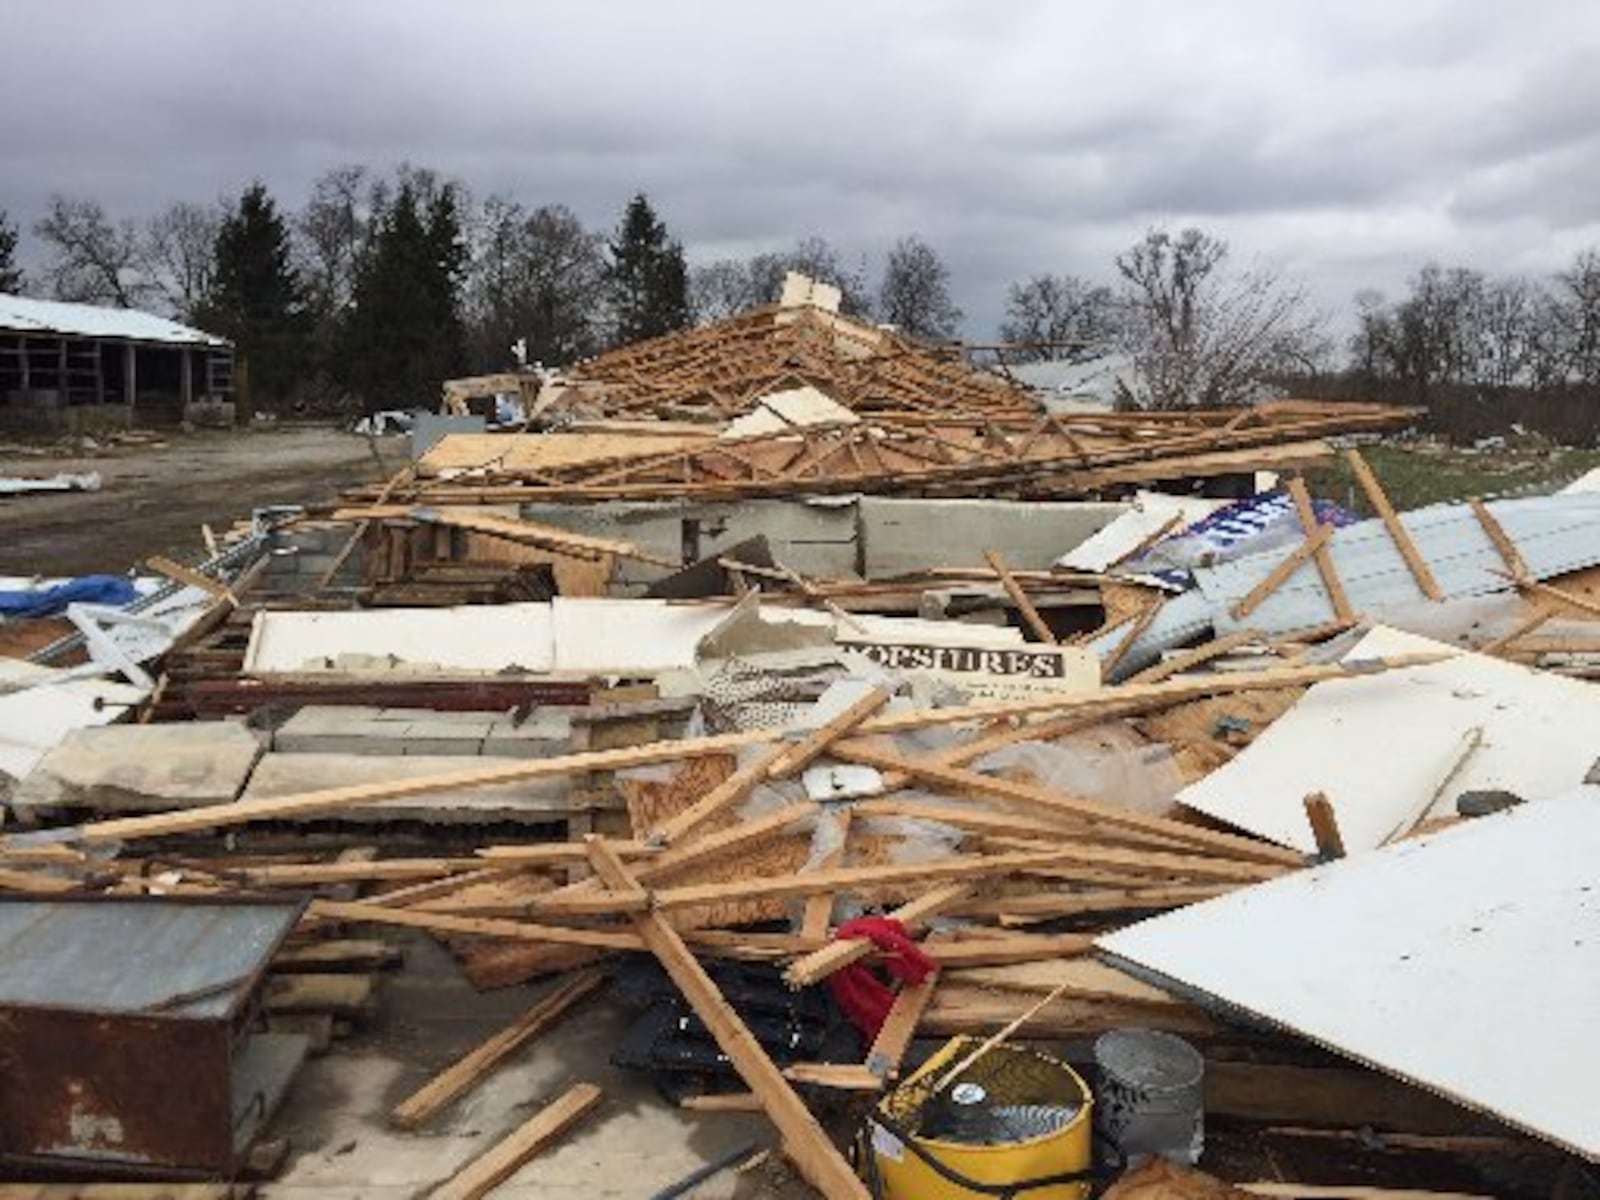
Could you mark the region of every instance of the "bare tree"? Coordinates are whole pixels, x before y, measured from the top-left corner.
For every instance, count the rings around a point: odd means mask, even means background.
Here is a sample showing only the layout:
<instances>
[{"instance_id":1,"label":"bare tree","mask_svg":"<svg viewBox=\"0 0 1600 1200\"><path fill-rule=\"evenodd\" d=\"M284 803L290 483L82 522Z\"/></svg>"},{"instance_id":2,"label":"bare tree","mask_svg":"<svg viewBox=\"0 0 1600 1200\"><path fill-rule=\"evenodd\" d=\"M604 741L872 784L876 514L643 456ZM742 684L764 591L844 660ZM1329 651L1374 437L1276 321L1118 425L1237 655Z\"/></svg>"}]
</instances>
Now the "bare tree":
<instances>
[{"instance_id":1,"label":"bare tree","mask_svg":"<svg viewBox=\"0 0 1600 1200\"><path fill-rule=\"evenodd\" d=\"M223 214L219 207L178 201L150 220L146 228L143 257L153 286L157 289L166 307L180 320L193 324L198 309L210 292L215 274L217 239Z\"/></svg>"},{"instance_id":2,"label":"bare tree","mask_svg":"<svg viewBox=\"0 0 1600 1200\"><path fill-rule=\"evenodd\" d=\"M45 278L54 296L63 300L110 304L130 309L148 301L154 294L145 262L143 242L133 221L113 222L96 201L70 199L59 194L50 197L48 213L34 226L38 236L51 246L55 256L45 269Z\"/></svg>"},{"instance_id":3,"label":"bare tree","mask_svg":"<svg viewBox=\"0 0 1600 1200\"><path fill-rule=\"evenodd\" d=\"M0 292L16 293L21 291L25 284L24 273L16 261L16 253L18 242L18 229L3 210L0 210Z\"/></svg>"},{"instance_id":4,"label":"bare tree","mask_svg":"<svg viewBox=\"0 0 1600 1200\"><path fill-rule=\"evenodd\" d=\"M759 253L745 260L725 258L704 265L691 272L690 286L691 300L698 323L721 320L749 310L778 302L786 274L793 271L841 289L841 311L850 316L867 317L872 314L864 267L846 268L837 249L822 236L808 235L799 239L789 251Z\"/></svg>"},{"instance_id":5,"label":"bare tree","mask_svg":"<svg viewBox=\"0 0 1600 1200\"><path fill-rule=\"evenodd\" d=\"M689 282L690 300L696 322L701 324L721 321L775 300L776 296L764 299L758 289L756 259L746 260L722 258L691 269ZM763 269L760 273L764 279L768 273Z\"/></svg>"},{"instance_id":6,"label":"bare tree","mask_svg":"<svg viewBox=\"0 0 1600 1200\"><path fill-rule=\"evenodd\" d=\"M1116 331L1116 304L1110 288L1067 275L1040 274L1009 286L1005 319L998 331L999 340L1019 347L1013 354L1018 361L1070 359L1081 354L1084 349L1107 341Z\"/></svg>"},{"instance_id":7,"label":"bare tree","mask_svg":"<svg viewBox=\"0 0 1600 1200\"><path fill-rule=\"evenodd\" d=\"M387 188L362 165L343 165L328 170L314 182L308 201L294 221L296 262L314 310L325 316L342 312L351 300L359 264L369 248L378 216L387 199Z\"/></svg>"},{"instance_id":8,"label":"bare tree","mask_svg":"<svg viewBox=\"0 0 1600 1200\"><path fill-rule=\"evenodd\" d=\"M879 314L882 320L915 337L947 340L955 337L963 315L952 299L949 290L949 271L937 251L913 234L900 239L890 252L879 291Z\"/></svg>"},{"instance_id":9,"label":"bare tree","mask_svg":"<svg viewBox=\"0 0 1600 1200\"><path fill-rule=\"evenodd\" d=\"M1579 253L1570 268L1556 277L1560 292L1554 303L1568 372L1589 383L1600 383L1600 250L1590 248Z\"/></svg>"},{"instance_id":10,"label":"bare tree","mask_svg":"<svg viewBox=\"0 0 1600 1200\"><path fill-rule=\"evenodd\" d=\"M1115 260L1124 282L1120 339L1137 364L1148 395L1131 398L1155 408L1206 407L1249 403L1272 378L1314 370L1327 348L1322 318L1312 310L1304 293L1263 267L1234 272L1226 269L1227 243L1192 227L1174 235L1157 228Z\"/></svg>"},{"instance_id":11,"label":"bare tree","mask_svg":"<svg viewBox=\"0 0 1600 1200\"><path fill-rule=\"evenodd\" d=\"M468 286L468 305L475 358L485 367L504 365L514 342L525 339L529 358L553 365L568 362L596 350L605 318L605 262L602 236L586 230L577 216L564 206L544 206L529 213L518 203L504 196L490 196L483 204L475 226Z\"/></svg>"}]
</instances>

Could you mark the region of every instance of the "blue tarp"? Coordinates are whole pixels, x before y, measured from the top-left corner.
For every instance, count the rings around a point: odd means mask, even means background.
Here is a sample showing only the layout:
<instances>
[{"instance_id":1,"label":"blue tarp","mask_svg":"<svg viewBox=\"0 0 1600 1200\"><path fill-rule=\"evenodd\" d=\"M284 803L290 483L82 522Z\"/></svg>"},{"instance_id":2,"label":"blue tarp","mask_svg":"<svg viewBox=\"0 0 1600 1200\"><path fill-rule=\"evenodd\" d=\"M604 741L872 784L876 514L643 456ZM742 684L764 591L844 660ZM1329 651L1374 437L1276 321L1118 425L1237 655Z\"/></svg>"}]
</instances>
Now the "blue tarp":
<instances>
[{"instance_id":1,"label":"blue tarp","mask_svg":"<svg viewBox=\"0 0 1600 1200\"><path fill-rule=\"evenodd\" d=\"M118 607L126 606L136 599L138 594L133 582L127 577L110 575L89 575L47 587L17 590L0 590L0 617L42 617L57 614L73 603L90 603Z\"/></svg>"}]
</instances>

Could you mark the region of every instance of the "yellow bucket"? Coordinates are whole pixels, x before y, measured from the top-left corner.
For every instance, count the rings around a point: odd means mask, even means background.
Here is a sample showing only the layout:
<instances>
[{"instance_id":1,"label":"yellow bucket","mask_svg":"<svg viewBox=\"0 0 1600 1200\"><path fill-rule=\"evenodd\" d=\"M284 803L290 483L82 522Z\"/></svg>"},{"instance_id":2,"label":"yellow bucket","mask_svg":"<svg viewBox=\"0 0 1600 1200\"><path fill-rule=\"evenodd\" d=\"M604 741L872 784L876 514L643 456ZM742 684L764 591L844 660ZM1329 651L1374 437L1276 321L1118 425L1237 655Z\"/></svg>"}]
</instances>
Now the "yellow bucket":
<instances>
[{"instance_id":1,"label":"yellow bucket","mask_svg":"<svg viewBox=\"0 0 1600 1200\"><path fill-rule=\"evenodd\" d=\"M1092 1166L1092 1096L1086 1084L1066 1063L1032 1050L1002 1044L987 1052L936 1098L933 1087L950 1067L981 1044L975 1038L954 1038L881 1102L868 1123L861 1158L866 1178L880 1181L884 1200L970 1200L974 1197L1015 1197L1019 1200L1085 1200L1089 1194L1088 1174ZM982 1096L984 1130L1005 1131L1005 1140L948 1140L951 1120L961 1120L972 1133L971 1116L935 1118L935 1106L948 1106L959 1096ZM1032 1128L1045 1129L1036 1136L1015 1136ZM938 1125L942 1137L921 1133Z\"/></svg>"}]
</instances>

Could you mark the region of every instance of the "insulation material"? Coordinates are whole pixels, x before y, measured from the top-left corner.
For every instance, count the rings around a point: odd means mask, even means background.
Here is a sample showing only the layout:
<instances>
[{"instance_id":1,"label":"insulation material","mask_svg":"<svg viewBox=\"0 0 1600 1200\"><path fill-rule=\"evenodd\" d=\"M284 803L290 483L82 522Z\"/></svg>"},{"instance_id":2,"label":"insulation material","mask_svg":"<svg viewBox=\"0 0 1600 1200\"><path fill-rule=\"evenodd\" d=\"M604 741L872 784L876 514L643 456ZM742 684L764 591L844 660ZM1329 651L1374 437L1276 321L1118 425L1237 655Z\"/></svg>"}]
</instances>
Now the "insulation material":
<instances>
[{"instance_id":1,"label":"insulation material","mask_svg":"<svg viewBox=\"0 0 1600 1200\"><path fill-rule=\"evenodd\" d=\"M1595 1080L1600 1077L1600 938L1596 938L1596 863L1600 861L1600 787L1582 787L1545 801L1281 878L1149 920L1099 939L1101 950L1287 1028L1324 1046L1513 1124L1592 1159L1600 1159L1600 1107L1594 1103Z\"/></svg>"},{"instance_id":2,"label":"insulation material","mask_svg":"<svg viewBox=\"0 0 1600 1200\"><path fill-rule=\"evenodd\" d=\"M1154 814L1167 814L1183 781L1172 752L1166 746L1147 743L1125 726L1110 724L1050 742L1020 742L1005 746L977 762L977 769L990 774L1008 775L1019 770L1052 792L1093 797L1098 801L1123 809Z\"/></svg>"},{"instance_id":3,"label":"insulation material","mask_svg":"<svg viewBox=\"0 0 1600 1200\"><path fill-rule=\"evenodd\" d=\"M1229 764L1178 793L1182 804L1268 840L1312 854L1317 849L1302 806L1305 795L1321 791L1332 803L1347 852L1371 850L1429 817L1452 815L1456 798L1466 790L1507 790L1527 800L1542 800L1580 784L1600 750L1592 738L1600 723L1600 689L1586 682L1539 672L1381 627L1361 639L1346 661L1427 652L1455 654L1445 662L1318 684Z\"/></svg>"}]
</instances>

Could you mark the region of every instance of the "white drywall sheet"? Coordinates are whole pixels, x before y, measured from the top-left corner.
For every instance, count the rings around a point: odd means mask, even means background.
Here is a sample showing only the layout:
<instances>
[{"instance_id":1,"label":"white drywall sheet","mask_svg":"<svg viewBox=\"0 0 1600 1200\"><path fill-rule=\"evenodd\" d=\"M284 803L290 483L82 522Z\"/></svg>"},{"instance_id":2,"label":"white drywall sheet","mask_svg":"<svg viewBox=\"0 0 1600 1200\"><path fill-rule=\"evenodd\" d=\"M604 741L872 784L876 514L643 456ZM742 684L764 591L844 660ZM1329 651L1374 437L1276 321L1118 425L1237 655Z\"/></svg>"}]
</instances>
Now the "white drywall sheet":
<instances>
[{"instance_id":1,"label":"white drywall sheet","mask_svg":"<svg viewBox=\"0 0 1600 1200\"><path fill-rule=\"evenodd\" d=\"M1273 842L1309 853L1317 850L1302 804L1308 794L1321 791L1330 799L1348 853L1372 849L1428 814L1449 815L1462 791L1501 788L1528 800L1541 800L1579 785L1600 753L1600 685L1533 670L1380 626L1363 638L1346 660L1434 652L1457 655L1440 663L1319 684L1231 762L1180 792L1177 799L1187 806Z\"/></svg>"},{"instance_id":2,"label":"white drywall sheet","mask_svg":"<svg viewBox=\"0 0 1600 1200\"><path fill-rule=\"evenodd\" d=\"M1489 1113L1592 1159L1600 1157L1600 1106L1594 1098L1600 1067L1600 787L1582 787L1567 794L1245 889L1132 926L1098 940L1101 949L1266 1018L1348 1056Z\"/></svg>"},{"instance_id":3,"label":"white drywall sheet","mask_svg":"<svg viewBox=\"0 0 1600 1200\"><path fill-rule=\"evenodd\" d=\"M543 602L480 606L374 609L335 612L261 611L256 616L244 670L258 674L439 672L492 673L514 666L533 673L553 671L555 659L550 605Z\"/></svg>"},{"instance_id":4,"label":"white drywall sheet","mask_svg":"<svg viewBox=\"0 0 1600 1200\"><path fill-rule=\"evenodd\" d=\"M0 659L0 771L18 780L25 778L42 758L74 729L104 725L119 720L147 694L145 689L109 680L92 678L72 679L68 674L16 660Z\"/></svg>"},{"instance_id":5,"label":"white drywall sheet","mask_svg":"<svg viewBox=\"0 0 1600 1200\"><path fill-rule=\"evenodd\" d=\"M1227 501L1173 496L1160 493L1140 492L1130 509L1057 560L1058 567L1099 573L1128 556L1175 519L1179 522L1166 532L1172 535L1227 505Z\"/></svg>"}]
</instances>

